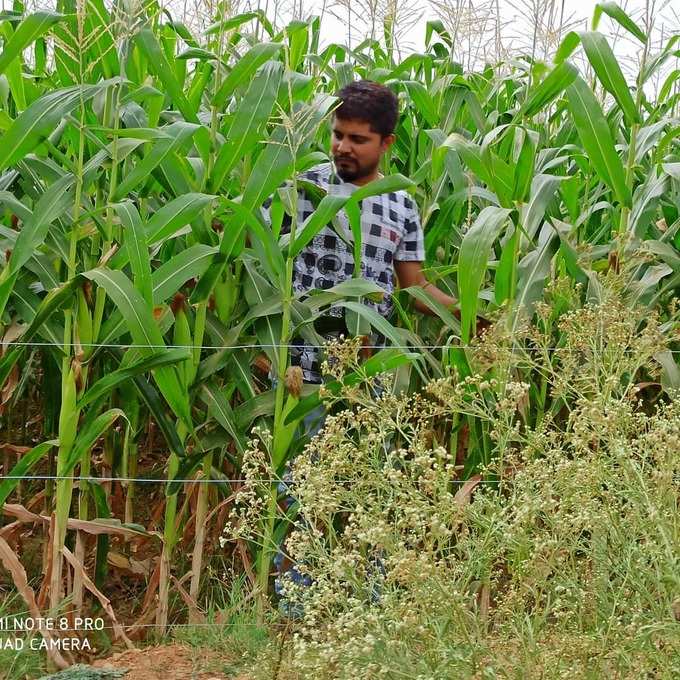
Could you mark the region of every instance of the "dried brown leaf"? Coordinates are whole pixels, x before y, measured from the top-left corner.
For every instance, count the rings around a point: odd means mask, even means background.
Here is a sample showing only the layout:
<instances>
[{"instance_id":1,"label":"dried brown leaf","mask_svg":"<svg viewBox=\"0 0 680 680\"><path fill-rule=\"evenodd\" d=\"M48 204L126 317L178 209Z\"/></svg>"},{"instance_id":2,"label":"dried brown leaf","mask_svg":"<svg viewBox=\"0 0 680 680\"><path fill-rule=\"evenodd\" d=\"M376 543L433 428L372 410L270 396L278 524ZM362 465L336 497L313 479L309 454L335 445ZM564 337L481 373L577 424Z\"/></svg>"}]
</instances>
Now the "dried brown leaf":
<instances>
[{"instance_id":1,"label":"dried brown leaf","mask_svg":"<svg viewBox=\"0 0 680 680\"><path fill-rule=\"evenodd\" d=\"M122 627L118 622L109 599L98 589L89 577L86 572L83 565L78 561L68 548L63 546L63 554L65 558L82 580L83 585L96 597L111 620L116 637L124 642L129 649L135 649L133 644L126 635Z\"/></svg>"},{"instance_id":2,"label":"dried brown leaf","mask_svg":"<svg viewBox=\"0 0 680 680\"><path fill-rule=\"evenodd\" d=\"M31 616L36 620L42 617L36 602L34 592L29 586L26 573L18 558L4 539L0 536L0 560L5 568L11 575L16 588L26 603ZM66 668L70 665L61 654L58 649L52 649L52 646L48 644L47 649L47 653L49 657L55 664L58 668L62 669ZM50 630L40 628L40 633L48 642L53 638Z\"/></svg>"},{"instance_id":3,"label":"dried brown leaf","mask_svg":"<svg viewBox=\"0 0 680 680\"><path fill-rule=\"evenodd\" d=\"M454 502L462 507L470 502L472 493L474 489L481 481L481 475L477 474L466 481L456 493L454 497Z\"/></svg>"}]
</instances>

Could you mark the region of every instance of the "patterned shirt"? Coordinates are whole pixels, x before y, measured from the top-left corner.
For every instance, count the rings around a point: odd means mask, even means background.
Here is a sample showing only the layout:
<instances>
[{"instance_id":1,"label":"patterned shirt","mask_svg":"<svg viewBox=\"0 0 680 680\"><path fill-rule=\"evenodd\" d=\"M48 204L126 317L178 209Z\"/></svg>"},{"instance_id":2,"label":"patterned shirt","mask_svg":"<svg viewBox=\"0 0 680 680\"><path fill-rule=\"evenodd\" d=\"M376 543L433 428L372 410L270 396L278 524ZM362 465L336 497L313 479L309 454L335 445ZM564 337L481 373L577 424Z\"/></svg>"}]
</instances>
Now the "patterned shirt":
<instances>
[{"instance_id":1,"label":"patterned shirt","mask_svg":"<svg viewBox=\"0 0 680 680\"><path fill-rule=\"evenodd\" d=\"M405 190L367 197L360 202L362 241L361 273L363 278L376 284L386 291L381 303L365 301L366 305L373 307L382 316L389 317L393 309L392 295L395 285L394 261L424 261L424 239L416 204ZM313 288L328 289L354 276L354 259L350 225L345 210L340 210L337 219L337 227L343 231L349 243L339 236L331 224L325 225L297 256L294 263L293 289L300 294ZM334 173L330 162L302 172L299 179L314 183L330 195L348 196L358 189L357 185L344 181ZM300 341L291 353L291 364L302 366L305 382L321 382L319 350ZM298 226L302 224L314 211L314 205L302 189L298 194ZM326 311L326 316L342 318L343 308L335 306ZM262 211L268 221L268 201ZM282 234L290 230L284 222ZM337 334L323 334L331 337Z\"/></svg>"}]
</instances>

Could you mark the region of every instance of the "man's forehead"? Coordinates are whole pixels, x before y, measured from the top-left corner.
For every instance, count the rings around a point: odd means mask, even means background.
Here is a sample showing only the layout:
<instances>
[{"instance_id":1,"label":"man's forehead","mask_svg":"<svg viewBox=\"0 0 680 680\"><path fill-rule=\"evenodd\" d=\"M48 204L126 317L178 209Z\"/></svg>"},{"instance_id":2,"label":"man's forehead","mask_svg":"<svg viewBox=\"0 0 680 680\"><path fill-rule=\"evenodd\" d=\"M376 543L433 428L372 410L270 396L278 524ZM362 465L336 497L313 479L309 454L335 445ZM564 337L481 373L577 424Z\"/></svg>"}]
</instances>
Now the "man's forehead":
<instances>
[{"instance_id":1,"label":"man's forehead","mask_svg":"<svg viewBox=\"0 0 680 680\"><path fill-rule=\"evenodd\" d=\"M333 117L331 120L331 129L341 131L347 134L360 134L367 135L378 134L371 130L370 123L359 119L345 119Z\"/></svg>"}]
</instances>

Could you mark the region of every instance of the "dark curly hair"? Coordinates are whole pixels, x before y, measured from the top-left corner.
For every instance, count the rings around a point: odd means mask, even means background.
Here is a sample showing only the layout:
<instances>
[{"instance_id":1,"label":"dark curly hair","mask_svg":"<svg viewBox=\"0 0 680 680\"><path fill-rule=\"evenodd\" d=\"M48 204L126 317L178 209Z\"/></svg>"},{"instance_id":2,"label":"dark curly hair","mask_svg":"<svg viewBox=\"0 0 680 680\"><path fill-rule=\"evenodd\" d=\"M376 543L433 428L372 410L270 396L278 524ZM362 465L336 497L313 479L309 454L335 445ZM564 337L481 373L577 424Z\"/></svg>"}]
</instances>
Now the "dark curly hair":
<instances>
[{"instance_id":1,"label":"dark curly hair","mask_svg":"<svg viewBox=\"0 0 680 680\"><path fill-rule=\"evenodd\" d=\"M350 83L343 88L335 95L340 98L342 103L334 112L336 117L345 120L361 120L369 123L372 131L379 134L383 138L393 133L397 123L398 115L398 98L387 86L368 80L361 80Z\"/></svg>"}]
</instances>

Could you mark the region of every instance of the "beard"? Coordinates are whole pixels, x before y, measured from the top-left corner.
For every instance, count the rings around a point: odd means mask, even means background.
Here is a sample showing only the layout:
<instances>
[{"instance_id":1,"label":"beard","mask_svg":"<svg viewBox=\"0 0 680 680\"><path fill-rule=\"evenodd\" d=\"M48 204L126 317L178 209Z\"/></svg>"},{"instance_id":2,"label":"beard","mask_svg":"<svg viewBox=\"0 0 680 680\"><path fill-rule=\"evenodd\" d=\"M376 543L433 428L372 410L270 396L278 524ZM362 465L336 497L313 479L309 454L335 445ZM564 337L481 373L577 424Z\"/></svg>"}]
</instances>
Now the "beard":
<instances>
[{"instance_id":1,"label":"beard","mask_svg":"<svg viewBox=\"0 0 680 680\"><path fill-rule=\"evenodd\" d=\"M358 179L371 175L378 167L378 163L368 166L362 165L357 161L353 159L343 159L334 155L334 162L337 174L343 181L352 182Z\"/></svg>"}]
</instances>

